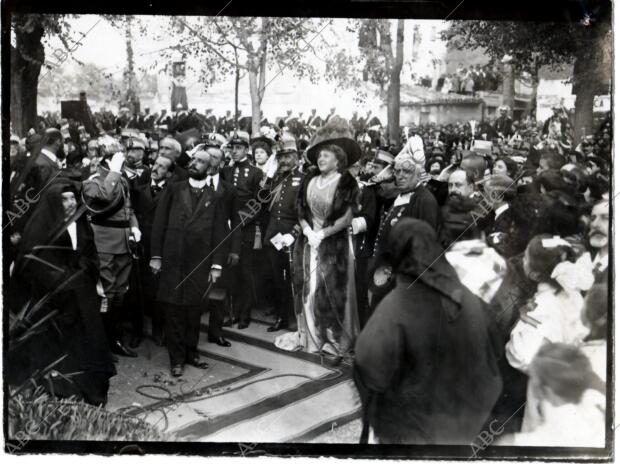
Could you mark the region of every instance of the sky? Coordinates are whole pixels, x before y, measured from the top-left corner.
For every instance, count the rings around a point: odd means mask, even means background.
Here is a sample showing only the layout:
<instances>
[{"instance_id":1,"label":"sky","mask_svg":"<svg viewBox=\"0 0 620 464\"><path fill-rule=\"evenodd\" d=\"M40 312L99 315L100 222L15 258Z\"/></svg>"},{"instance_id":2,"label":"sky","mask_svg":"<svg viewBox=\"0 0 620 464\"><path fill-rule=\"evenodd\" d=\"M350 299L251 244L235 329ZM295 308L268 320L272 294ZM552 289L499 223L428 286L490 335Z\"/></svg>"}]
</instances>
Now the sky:
<instances>
[{"instance_id":1,"label":"sky","mask_svg":"<svg viewBox=\"0 0 620 464\"><path fill-rule=\"evenodd\" d=\"M263 108L267 117L275 117L285 114L286 109L292 108L297 112L303 110L307 116L312 108L317 108L320 113L327 113L330 107L337 106L339 112L347 116L355 110L364 111L368 108L376 112L381 111L381 102L376 98L371 98L363 105L358 106L354 101L354 92L336 89L334 85L325 81L313 84L306 80L294 78L285 71L277 75L267 76L267 83L272 79L264 99ZM96 15L82 15L70 21L74 31L86 34L78 48L73 53L77 60L88 63L92 63L117 76L121 75L126 65L126 46L123 32L115 28L107 21ZM208 90L205 94L195 75L189 75L187 80L189 105L198 109L213 108L216 114L230 108L234 100L234 81L232 77ZM145 39L135 32L133 44L134 56L136 68L147 66L158 55L157 51L175 44L175 39L172 35L161 40ZM329 28L323 33L328 41L352 49L357 47L357 35L345 32L346 19L335 19L333 36ZM158 100L146 102L157 110L169 106L169 78L160 74L160 94ZM437 44L429 42L425 44L425 48L416 65L419 70L427 69L434 55L432 50ZM245 78L240 83L240 107L245 114L250 113L249 84ZM144 16L140 19L148 22L150 29L155 30L169 21L168 17ZM46 45L46 56L52 56L55 48L63 48L58 38L52 37ZM427 32L438 30L441 26L442 21L418 21ZM69 59L66 64L79 73L79 68ZM45 107L56 103L40 101L40 106ZM322 65L319 60L315 59L317 67ZM408 24L406 30L412 29Z\"/></svg>"},{"instance_id":2,"label":"sky","mask_svg":"<svg viewBox=\"0 0 620 464\"><path fill-rule=\"evenodd\" d=\"M337 107L337 112L347 118L355 111L364 113L369 109L382 120L386 120L386 110L379 98L373 95L363 104L355 103L353 90L342 91L323 79L315 85L306 79L297 79L285 70L283 72L272 71L266 78L269 83L262 106L266 116L272 119L286 114L286 110L291 109L296 113L303 111L306 118L312 108L317 108L319 115L326 115L332 106ZM78 61L94 64L117 77L121 76L126 65L126 47L124 33L114 27L106 20L96 15L82 15L71 19L73 30L85 34L80 44L73 53ZM445 58L445 44L438 37L438 32L448 24L444 21L432 20L405 20L405 63L401 77L401 83L406 83L410 72L437 77L443 70L433 66L433 60ZM226 110L234 111L234 79L232 75L224 81L206 90L188 67L187 88L189 106L202 112L211 107L216 115L223 115ZM145 38L134 32L133 49L136 69L147 66L157 57L160 49L176 44L174 34L161 39ZM345 31L346 19L334 19L333 29L327 28L321 34L328 42L337 44L351 50L357 50L357 35ZM170 110L171 79L163 73L158 73L158 95L141 104L157 112L164 108ZM241 80L239 86L239 107L244 115L251 114L248 78ZM560 93L570 104L573 97L569 87L555 83L549 88L539 87L539 95L550 94L555 100ZM147 23L150 30L155 31L169 23L170 18L162 16L140 16L141 21ZM53 56L55 48L63 48L58 38L52 37L46 45L46 56ZM39 98L39 110L58 110L58 102ZM94 111L104 107L117 111L117 102L91 102L91 107ZM422 38L415 51L412 44L413 26L419 26ZM64 65L79 72L79 68L70 57ZM323 65L318 58L309 58L310 62L320 69ZM68 95L65 99L76 99L78 91L87 89L75 89L75 95ZM410 59L417 49L415 62ZM187 64L193 65L190 57Z\"/></svg>"}]
</instances>

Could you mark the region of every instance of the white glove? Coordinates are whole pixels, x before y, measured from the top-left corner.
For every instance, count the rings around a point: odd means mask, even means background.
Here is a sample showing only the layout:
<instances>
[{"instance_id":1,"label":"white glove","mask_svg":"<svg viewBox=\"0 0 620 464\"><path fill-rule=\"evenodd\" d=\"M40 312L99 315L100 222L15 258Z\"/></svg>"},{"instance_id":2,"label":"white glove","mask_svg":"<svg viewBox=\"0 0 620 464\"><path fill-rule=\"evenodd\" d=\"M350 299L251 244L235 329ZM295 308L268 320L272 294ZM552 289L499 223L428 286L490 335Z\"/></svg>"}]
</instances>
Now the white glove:
<instances>
[{"instance_id":1,"label":"white glove","mask_svg":"<svg viewBox=\"0 0 620 464\"><path fill-rule=\"evenodd\" d=\"M352 219L351 227L353 235L357 235L358 234L366 231L367 227L365 219L362 217L357 217Z\"/></svg>"},{"instance_id":2,"label":"white glove","mask_svg":"<svg viewBox=\"0 0 620 464\"><path fill-rule=\"evenodd\" d=\"M285 234L283 235L282 236L282 242L284 245L285 246L289 247L294 243L295 239L291 234Z\"/></svg>"},{"instance_id":3,"label":"white glove","mask_svg":"<svg viewBox=\"0 0 620 464\"><path fill-rule=\"evenodd\" d=\"M125 155L124 153L119 151L115 153L112 157L109 162L110 171L114 172L121 173L122 166L125 160Z\"/></svg>"},{"instance_id":4,"label":"white glove","mask_svg":"<svg viewBox=\"0 0 620 464\"><path fill-rule=\"evenodd\" d=\"M132 227L131 230L133 237L136 242L140 242L141 238L141 232L138 227Z\"/></svg>"},{"instance_id":5,"label":"white glove","mask_svg":"<svg viewBox=\"0 0 620 464\"><path fill-rule=\"evenodd\" d=\"M317 235L310 227L306 226L303 231L304 235L307 237L309 245L314 248L318 247L320 243L320 241L317 236Z\"/></svg>"},{"instance_id":6,"label":"white glove","mask_svg":"<svg viewBox=\"0 0 620 464\"><path fill-rule=\"evenodd\" d=\"M324 237L323 231L315 232L311 230L311 234L308 237L308 242L312 248L318 248L320 244Z\"/></svg>"}]
</instances>

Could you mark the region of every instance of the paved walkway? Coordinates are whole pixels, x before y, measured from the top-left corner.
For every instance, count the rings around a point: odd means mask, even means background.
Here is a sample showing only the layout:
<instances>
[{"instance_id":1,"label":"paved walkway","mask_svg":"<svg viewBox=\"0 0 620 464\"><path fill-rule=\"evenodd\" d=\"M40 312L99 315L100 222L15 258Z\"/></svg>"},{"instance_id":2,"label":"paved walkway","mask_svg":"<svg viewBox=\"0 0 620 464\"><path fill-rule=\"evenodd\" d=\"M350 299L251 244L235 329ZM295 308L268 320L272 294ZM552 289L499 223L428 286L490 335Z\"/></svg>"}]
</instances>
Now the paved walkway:
<instances>
[{"instance_id":1,"label":"paved walkway","mask_svg":"<svg viewBox=\"0 0 620 464\"><path fill-rule=\"evenodd\" d=\"M117 365L118 375L111 380L108 409L139 416L161 428L175 441L226 442L273 442L357 443L361 428L359 399L351 378L350 366L343 364L336 369L322 366L318 356L300 352L286 352L275 347L272 340L283 332L266 333L267 323L254 319L249 328L242 330L234 328L226 329L226 336L232 343L232 347L224 348L207 342L204 324L199 347L201 354L210 365L208 370L202 370L187 366L183 378L170 377L167 351L162 347L156 347L150 338L144 340L138 350L141 355L137 358L121 358ZM206 315L202 323L209 322Z\"/></svg>"}]
</instances>

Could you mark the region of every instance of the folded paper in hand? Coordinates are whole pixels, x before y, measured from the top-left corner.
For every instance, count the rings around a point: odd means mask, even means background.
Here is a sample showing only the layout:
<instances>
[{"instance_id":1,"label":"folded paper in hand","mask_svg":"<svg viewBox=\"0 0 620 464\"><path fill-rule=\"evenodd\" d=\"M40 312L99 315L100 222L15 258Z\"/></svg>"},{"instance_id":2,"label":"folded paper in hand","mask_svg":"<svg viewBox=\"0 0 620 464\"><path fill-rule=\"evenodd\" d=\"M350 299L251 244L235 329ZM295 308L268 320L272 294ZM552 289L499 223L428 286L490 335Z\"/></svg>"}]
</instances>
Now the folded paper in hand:
<instances>
[{"instance_id":1,"label":"folded paper in hand","mask_svg":"<svg viewBox=\"0 0 620 464\"><path fill-rule=\"evenodd\" d=\"M279 233L270 239L270 240L273 245L278 251L284 247L288 247L295 241L294 237L290 234L283 234Z\"/></svg>"}]
</instances>

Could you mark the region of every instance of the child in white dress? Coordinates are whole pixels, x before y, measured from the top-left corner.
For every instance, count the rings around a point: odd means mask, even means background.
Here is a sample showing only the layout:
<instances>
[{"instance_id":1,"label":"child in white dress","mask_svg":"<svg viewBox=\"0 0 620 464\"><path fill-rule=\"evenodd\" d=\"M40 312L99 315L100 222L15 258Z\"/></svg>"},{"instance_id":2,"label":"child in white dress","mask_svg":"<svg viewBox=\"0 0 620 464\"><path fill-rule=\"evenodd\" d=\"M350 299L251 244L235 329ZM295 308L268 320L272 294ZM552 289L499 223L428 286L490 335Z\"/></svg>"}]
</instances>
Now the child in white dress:
<instances>
[{"instance_id":1,"label":"child in white dress","mask_svg":"<svg viewBox=\"0 0 620 464\"><path fill-rule=\"evenodd\" d=\"M568 261L573 253L570 244L562 239L545 235L538 235L530 241L524 255L523 264L525 275L530 279L538 283L538 288L530 304L521 309L521 318L512 330L510 339L506 346L506 355L509 362L513 367L527 373L528 366L542 345L552 342L578 345L590 331L582 322L581 315L584 300L580 292L589 289L593 282L589 255L585 253L574 262Z\"/></svg>"}]
</instances>

